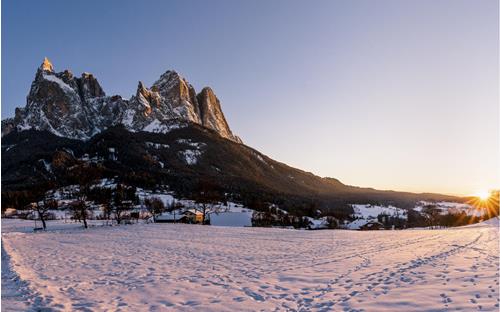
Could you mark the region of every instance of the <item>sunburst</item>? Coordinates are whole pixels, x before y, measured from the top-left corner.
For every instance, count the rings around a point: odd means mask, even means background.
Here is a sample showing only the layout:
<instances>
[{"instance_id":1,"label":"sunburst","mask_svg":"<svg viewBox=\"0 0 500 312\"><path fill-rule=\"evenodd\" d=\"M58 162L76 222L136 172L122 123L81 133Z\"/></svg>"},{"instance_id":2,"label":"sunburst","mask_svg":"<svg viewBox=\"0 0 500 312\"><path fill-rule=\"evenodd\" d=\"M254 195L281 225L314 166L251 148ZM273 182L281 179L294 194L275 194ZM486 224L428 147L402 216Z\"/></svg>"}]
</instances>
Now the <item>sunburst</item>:
<instances>
[{"instance_id":1,"label":"sunburst","mask_svg":"<svg viewBox=\"0 0 500 312\"><path fill-rule=\"evenodd\" d=\"M478 198L483 201L488 199L492 194L490 192L483 190L479 191L478 190L475 194L474 192L474 196Z\"/></svg>"},{"instance_id":2,"label":"sunburst","mask_svg":"<svg viewBox=\"0 0 500 312\"><path fill-rule=\"evenodd\" d=\"M475 210L483 212L484 219L488 219L499 215L499 201L500 191L477 191L471 199L467 203L472 206Z\"/></svg>"}]
</instances>

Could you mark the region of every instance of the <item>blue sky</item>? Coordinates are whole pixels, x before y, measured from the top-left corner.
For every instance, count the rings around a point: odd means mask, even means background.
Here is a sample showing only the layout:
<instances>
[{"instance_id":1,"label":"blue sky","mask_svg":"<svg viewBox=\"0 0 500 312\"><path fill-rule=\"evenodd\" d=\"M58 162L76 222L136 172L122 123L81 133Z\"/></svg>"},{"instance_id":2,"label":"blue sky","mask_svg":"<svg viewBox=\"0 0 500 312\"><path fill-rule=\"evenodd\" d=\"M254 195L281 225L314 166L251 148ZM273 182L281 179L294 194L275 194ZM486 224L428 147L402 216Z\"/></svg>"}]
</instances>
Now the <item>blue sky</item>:
<instances>
[{"instance_id":1,"label":"blue sky","mask_svg":"<svg viewBox=\"0 0 500 312\"><path fill-rule=\"evenodd\" d=\"M96 76L107 93L128 97L136 91L138 79L150 86L166 69L175 69L188 79L197 90L209 84L219 97L230 126L246 143L275 159L322 176L333 176L348 184L388 189L466 194L499 186L498 25L498 2L493 0L412 0L283 1L45 1L3 0L2 8L2 118L13 116L15 106L23 106L33 77L44 56L49 57L57 70L70 69L76 76L87 70Z\"/></svg>"}]
</instances>

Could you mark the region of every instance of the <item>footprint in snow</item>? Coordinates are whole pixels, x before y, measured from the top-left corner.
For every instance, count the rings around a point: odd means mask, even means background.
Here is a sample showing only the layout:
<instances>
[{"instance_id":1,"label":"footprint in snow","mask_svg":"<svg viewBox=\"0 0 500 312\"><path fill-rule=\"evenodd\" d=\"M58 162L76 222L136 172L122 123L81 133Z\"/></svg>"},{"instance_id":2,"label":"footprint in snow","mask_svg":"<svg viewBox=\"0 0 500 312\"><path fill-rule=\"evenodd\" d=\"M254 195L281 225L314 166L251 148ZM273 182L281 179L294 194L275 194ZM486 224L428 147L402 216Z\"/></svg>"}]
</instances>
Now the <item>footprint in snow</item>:
<instances>
[{"instance_id":1,"label":"footprint in snow","mask_svg":"<svg viewBox=\"0 0 500 312\"><path fill-rule=\"evenodd\" d=\"M188 301L187 301L183 303L181 303L185 306L196 306L200 304L200 302L194 300L190 300Z\"/></svg>"},{"instance_id":2,"label":"footprint in snow","mask_svg":"<svg viewBox=\"0 0 500 312\"><path fill-rule=\"evenodd\" d=\"M359 292L357 291L353 291L348 295L352 297L357 295Z\"/></svg>"},{"instance_id":3,"label":"footprint in snow","mask_svg":"<svg viewBox=\"0 0 500 312\"><path fill-rule=\"evenodd\" d=\"M256 301L263 302L261 301L265 301L264 297L246 287L242 289L245 293L245 294L249 296Z\"/></svg>"}]
</instances>

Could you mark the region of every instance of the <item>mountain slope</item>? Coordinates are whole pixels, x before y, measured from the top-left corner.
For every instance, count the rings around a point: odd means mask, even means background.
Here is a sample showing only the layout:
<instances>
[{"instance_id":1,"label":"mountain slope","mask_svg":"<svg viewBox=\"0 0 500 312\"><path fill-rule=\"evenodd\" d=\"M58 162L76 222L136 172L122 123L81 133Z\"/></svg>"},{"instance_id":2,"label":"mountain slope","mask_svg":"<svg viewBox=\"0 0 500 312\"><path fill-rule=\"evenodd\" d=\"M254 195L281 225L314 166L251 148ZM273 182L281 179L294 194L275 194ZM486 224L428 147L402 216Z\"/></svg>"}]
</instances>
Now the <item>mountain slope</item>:
<instances>
[{"instance_id":1,"label":"mountain slope","mask_svg":"<svg viewBox=\"0 0 500 312\"><path fill-rule=\"evenodd\" d=\"M315 214L317 209L324 211L340 210L353 203L393 204L402 207L412 207L418 200L461 200L452 196L385 191L348 186L333 178L323 178L278 162L243 144L231 131L222 111L220 103L213 90L207 87L197 94L192 86L175 71L167 71L149 88L139 81L136 95L127 100L117 96L107 96L93 75L84 72L78 79L67 70L56 74L51 63L46 58L35 75L25 107L16 109L15 117L2 121L2 198L10 192L29 192L38 194L51 188L79 183L79 169L97 171L97 178L107 178L139 187L150 188L167 185L180 196L192 197L199 193L201 185L208 185L224 193L231 199L254 207L265 202L277 204L283 209L304 214Z\"/></svg>"},{"instance_id":2,"label":"mountain slope","mask_svg":"<svg viewBox=\"0 0 500 312\"><path fill-rule=\"evenodd\" d=\"M256 199L277 204L284 209L303 211L312 205L324 211L333 211L351 203L380 203L395 204L401 207L412 207L417 200L458 200L450 196L434 194L419 194L385 191L349 186L330 178L322 178L275 161L251 148L220 137L215 131L204 128L195 123L182 128L174 129L167 133L131 132L121 126L109 128L86 141L81 141L58 137L49 132L33 131L12 132L3 138L2 153L2 173L3 191L9 191L58 186L78 183L78 178L71 169L80 166L93 166L99 169L99 177L113 179L144 188L153 188L157 185L167 185L180 196L191 197L197 191L201 182L208 181L214 187L230 195L232 199L241 201L249 205Z\"/></svg>"}]
</instances>

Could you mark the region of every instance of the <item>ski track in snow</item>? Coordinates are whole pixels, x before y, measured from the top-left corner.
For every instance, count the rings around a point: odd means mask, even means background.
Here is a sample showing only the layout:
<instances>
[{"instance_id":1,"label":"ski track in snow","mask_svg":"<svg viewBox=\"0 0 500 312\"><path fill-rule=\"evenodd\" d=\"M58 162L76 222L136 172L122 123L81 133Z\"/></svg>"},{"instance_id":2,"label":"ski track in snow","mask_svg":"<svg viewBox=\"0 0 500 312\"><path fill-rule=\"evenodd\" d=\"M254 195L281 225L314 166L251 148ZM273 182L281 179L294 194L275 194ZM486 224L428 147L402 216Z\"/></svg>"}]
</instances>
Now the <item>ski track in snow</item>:
<instances>
[{"instance_id":1,"label":"ski track in snow","mask_svg":"<svg viewBox=\"0 0 500 312\"><path fill-rule=\"evenodd\" d=\"M151 224L93 228L88 230L68 227L43 233L27 233L27 221L3 219L2 276L2 311L18 311L21 300L26 310L43 307L53 310L94 311L195 311L449 311L499 311L499 246L498 223L443 230L376 231L368 232L342 231L305 231L263 228L237 228L176 224Z\"/></svg>"}]
</instances>

